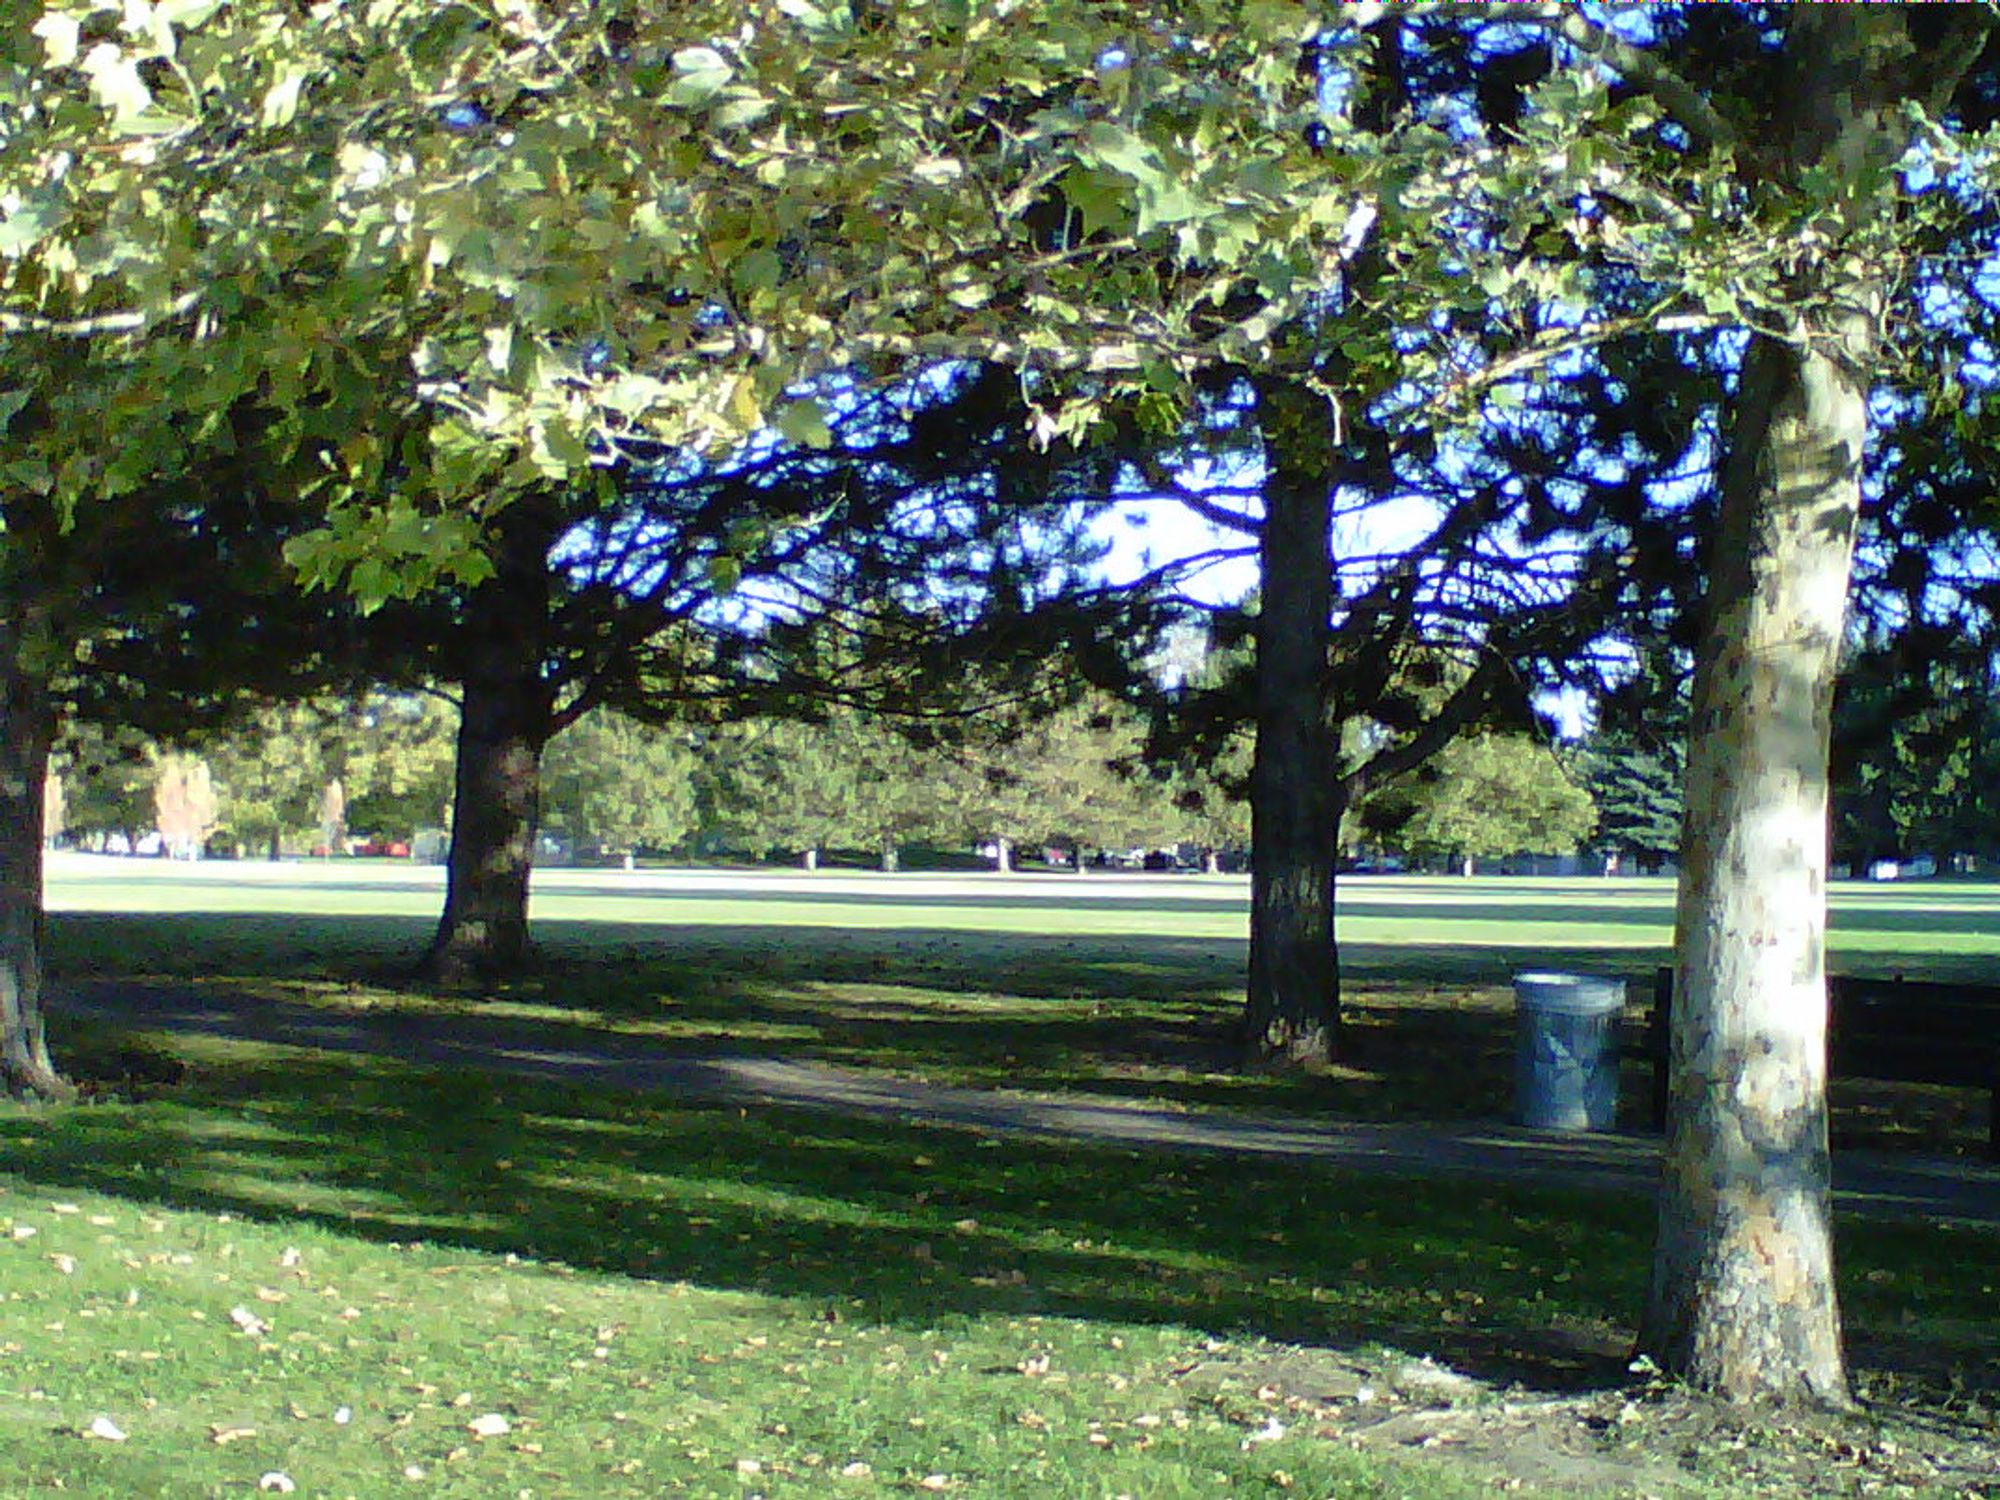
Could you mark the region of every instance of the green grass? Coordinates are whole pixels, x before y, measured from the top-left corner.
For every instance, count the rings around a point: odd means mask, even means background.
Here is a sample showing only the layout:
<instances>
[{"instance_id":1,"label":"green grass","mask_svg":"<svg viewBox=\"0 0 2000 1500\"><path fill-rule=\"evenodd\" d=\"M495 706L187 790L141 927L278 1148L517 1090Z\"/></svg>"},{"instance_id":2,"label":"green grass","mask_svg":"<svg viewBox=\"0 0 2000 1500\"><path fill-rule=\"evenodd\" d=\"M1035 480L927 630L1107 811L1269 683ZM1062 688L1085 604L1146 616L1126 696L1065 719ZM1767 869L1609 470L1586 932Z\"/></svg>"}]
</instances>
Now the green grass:
<instances>
[{"instance_id":1,"label":"green grass","mask_svg":"<svg viewBox=\"0 0 2000 1500\"><path fill-rule=\"evenodd\" d=\"M189 1045L191 1079L151 1103L0 1110L0 1442L10 1458L0 1493L239 1494L276 1469L313 1494L578 1495L912 1494L935 1474L950 1492L988 1495L1469 1494L1471 1482L1447 1465L1392 1466L1341 1445L1342 1405L1315 1390L1314 1361L1389 1346L1489 1378L1556 1390L1616 1377L1642 1287L1650 1214L1624 1200L1364 1180L1300 1164L1173 1158L774 1111L702 1108L213 1041ZM1846 1312L1857 1347L1895 1362L1917 1346L1931 1378L1994 1383L1993 1238L1852 1223L1843 1233ZM124 1444L79 1437L100 1414L129 1434ZM1268 1445L1245 1442L1272 1415L1292 1434ZM467 1424L490 1412L511 1430L482 1441Z\"/></svg>"},{"instance_id":2,"label":"green grass","mask_svg":"<svg viewBox=\"0 0 2000 1500\"><path fill-rule=\"evenodd\" d=\"M1349 1028L1342 1065L1317 1075L1244 1073L1232 1036L1242 999L1244 882L1164 878L1138 882L1055 876L1019 881L745 877L737 893L696 889L634 894L617 873L555 872L537 903L537 932L550 960L539 973L490 991L442 996L401 977L426 937L438 900L437 872L374 863L206 869L192 876L158 864L103 861L53 883L53 957L60 976L132 976L233 989L343 1010L479 1016L539 1045L642 1045L685 1053L751 1053L816 1060L948 1084L1091 1093L1192 1108L1223 1105L1336 1112L1362 1118L1494 1117L1509 1106L1514 1028L1511 974L1525 967L1560 967L1625 976L1636 1004L1667 955L1672 893L1666 881L1389 879L1345 882L1341 929ZM1990 978L2000 973L2000 886L1837 886L1835 966L1848 971ZM1988 1102L1976 1091L1842 1083L1836 1090L1836 1132L1844 1143L1980 1151ZM1624 1089L1629 1123L1642 1123L1647 1081L1634 1063Z\"/></svg>"},{"instance_id":3,"label":"green grass","mask_svg":"<svg viewBox=\"0 0 2000 1500\"><path fill-rule=\"evenodd\" d=\"M618 1496L959 1495L1460 1495L1491 1492L1492 1472L1347 1446L1358 1407L1336 1392L1338 1371L1427 1355L1486 1381L1547 1393L1618 1385L1651 1240L1650 1209L1633 1200L1348 1177L1310 1163L1168 1156L757 1108L707 1107L214 1039L96 1034L58 1014L58 1053L83 1076L140 1075L140 1095L42 1110L0 1104L0 1494L237 1495L279 1470L310 1495ZM426 931L437 893L392 872L321 871L281 888L135 867L129 876L53 891L57 978L229 988L265 1001L508 1028L523 1041L798 1055L940 1079L1401 1116L1497 1112L1505 1104L1510 972L1530 961L1646 973L1658 954L1617 934L1663 934L1661 889L1576 883L1378 882L1349 924L1353 1060L1324 1078L1248 1078L1224 1067L1241 982L1240 889L1162 882L1157 895L1079 915L1071 902L948 893L929 904L777 890L761 901L566 892L543 904L544 967L518 985L439 994L400 977ZM1999 1235L1855 1222L1842 1225L1843 1307L1872 1389L1986 1403L2000 1386ZM1996 892L1938 886L1927 903L1864 891L1849 920L1885 966L1963 973L1986 965ZM1457 942L1448 923L1519 935L1508 914L1567 932L1559 947ZM102 1415L129 1435L119 1444L81 1436ZM1934 1129L1944 1101L1899 1102ZM482 1439L468 1425L490 1413L509 1429ZM1921 946L1948 919L1952 953ZM1689 1459L1718 1494L1734 1481ZM1287 1437L1250 1441L1275 1416Z\"/></svg>"},{"instance_id":4,"label":"green grass","mask_svg":"<svg viewBox=\"0 0 2000 1500\"><path fill-rule=\"evenodd\" d=\"M972 874L872 879L850 873L739 872L728 890L687 871L682 888L652 889L619 873L555 870L539 876L533 915L541 922L618 932L713 928L847 932L1023 934L1038 937L1240 943L1247 935L1247 881L1176 877L1138 880L1052 874L1008 881ZM1671 942L1673 885L1665 879L1350 877L1340 883L1341 939L1363 963L1400 967L1399 959L1501 973L1531 954L1608 956L1647 962ZM71 860L51 870L51 909L75 912L273 914L390 918L420 926L435 918L441 887L436 869L379 861L189 867L147 861ZM2000 959L2000 884L1956 880L1892 884L1836 882L1831 889L1832 949L1837 966L1858 969L1993 967Z\"/></svg>"}]
</instances>

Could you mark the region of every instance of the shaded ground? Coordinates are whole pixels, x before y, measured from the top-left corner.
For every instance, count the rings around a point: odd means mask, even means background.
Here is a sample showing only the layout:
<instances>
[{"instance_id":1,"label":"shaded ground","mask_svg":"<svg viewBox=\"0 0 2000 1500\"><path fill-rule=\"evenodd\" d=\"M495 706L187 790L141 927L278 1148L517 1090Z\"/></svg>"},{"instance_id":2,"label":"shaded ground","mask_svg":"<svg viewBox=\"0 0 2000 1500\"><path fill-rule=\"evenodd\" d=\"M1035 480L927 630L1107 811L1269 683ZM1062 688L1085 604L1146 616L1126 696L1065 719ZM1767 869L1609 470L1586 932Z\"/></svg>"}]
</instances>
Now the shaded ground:
<instances>
[{"instance_id":1,"label":"shaded ground","mask_svg":"<svg viewBox=\"0 0 2000 1500\"><path fill-rule=\"evenodd\" d=\"M1216 1110L1196 1112L1060 1095L945 1087L809 1062L744 1055L678 1056L619 1035L494 1017L335 1008L287 1003L227 987L156 987L102 981L66 988L58 1003L67 1016L145 1031L189 1032L537 1077L587 1087L661 1093L694 1100L775 1105L927 1123L1065 1137L1141 1148L1232 1152L1313 1160L1356 1171L1512 1180L1569 1188L1649 1193L1657 1170L1657 1139L1633 1134L1570 1134L1524 1130L1491 1120L1468 1124L1351 1121ZM2000 1169L1958 1160L1846 1152L1835 1159L1838 1205L1850 1211L1959 1223L2000 1224Z\"/></svg>"},{"instance_id":2,"label":"shaded ground","mask_svg":"<svg viewBox=\"0 0 2000 1500\"><path fill-rule=\"evenodd\" d=\"M1991 1232L1948 1227L2000 1218L2000 1175L1979 1161L1985 1101L1966 1091L1845 1090L1835 1124L1846 1141L1925 1148L1888 1157L1841 1149L1842 1206L1882 1220L1842 1231L1843 1296L1864 1409L1857 1419L1727 1412L1634 1379L1625 1364L1644 1260L1653 1146L1641 1136L1543 1137L1504 1128L1513 1036L1509 954L1459 945L1350 944L1350 1060L1322 1078L1260 1077L1230 1071L1243 948L1232 939L544 923L554 962L500 992L441 995L405 986L390 956L420 943L424 924L394 918L58 918L60 1026L74 1042L113 1022L174 1037L229 1036L324 1050L183 1072L172 1045L98 1049L90 1067L111 1089L158 1105L81 1111L64 1139L28 1131L1 1142L8 1162L38 1177L250 1213L319 1214L342 1231L557 1258L607 1273L767 1291L919 1327L1000 1313L1157 1320L1225 1331L1204 1356L1166 1372L1190 1402L1227 1409L1251 1443L1341 1442L1371 1453L1426 1455L1524 1492L2000 1495L2000 1357ZM574 1085L554 1104L546 1086L414 1085L391 1058ZM1536 961L1644 978L1658 955L1578 944ZM1482 1180L1593 1189L1527 1204ZM1979 972L1961 956L1921 971Z\"/></svg>"},{"instance_id":3,"label":"shaded ground","mask_svg":"<svg viewBox=\"0 0 2000 1500\"><path fill-rule=\"evenodd\" d=\"M1278 1138L1278 1154L1157 1151L1150 1134L1203 1123L1185 1114L934 1090L792 1064L734 1074L711 1057L660 1094L659 1057L534 1056L532 1027L458 1021L454 1036L405 1015L341 1018L307 1006L235 1014L198 996L131 993L71 1016L137 1014L164 1043L98 1052L95 1061L153 1104L73 1110L55 1130L25 1120L0 1131L0 1161L35 1178L236 1214L302 1217L393 1243L418 1238L560 1261L613 1275L769 1292L847 1317L917 1329L1040 1315L1207 1326L1220 1335L1172 1368L1132 1371L1174 1388L1186 1410L1220 1411L1277 1464L1302 1441L1438 1462L1507 1491L1601 1495L2000 1494L2000 1364L1980 1269L2000 1261L1994 1234L1895 1220L1843 1233L1846 1299L1865 1406L1858 1418L1731 1413L1634 1379L1625 1366L1647 1226L1642 1176L1603 1179L1633 1190L1533 1198L1427 1187L1429 1174L1463 1170L1447 1156L1351 1150L1358 1142L1451 1143L1451 1132L1361 1122L1323 1138L1301 1122L1235 1121L1242 1131ZM414 1073L408 1063L476 1064L482 1055L523 1075L497 1086L470 1072ZM242 1032L288 1041L240 1055L212 1038ZM1086 1126L1121 1116L1137 1133L1104 1141ZM691 1078L715 1088L707 1102L679 1102ZM1030 1400L1038 1371L1004 1371ZM1350 1179L1322 1171L1325 1141Z\"/></svg>"}]
</instances>

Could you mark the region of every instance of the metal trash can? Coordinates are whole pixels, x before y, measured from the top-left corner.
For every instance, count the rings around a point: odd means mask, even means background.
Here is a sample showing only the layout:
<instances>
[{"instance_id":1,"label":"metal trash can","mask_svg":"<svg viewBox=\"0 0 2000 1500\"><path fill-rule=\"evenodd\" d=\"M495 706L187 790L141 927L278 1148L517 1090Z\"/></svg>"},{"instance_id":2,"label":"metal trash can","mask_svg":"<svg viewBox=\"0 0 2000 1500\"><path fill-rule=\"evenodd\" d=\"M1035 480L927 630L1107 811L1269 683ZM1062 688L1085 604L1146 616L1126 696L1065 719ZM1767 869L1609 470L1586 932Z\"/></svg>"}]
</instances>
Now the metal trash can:
<instances>
[{"instance_id":1,"label":"metal trash can","mask_svg":"<svg viewBox=\"0 0 2000 1500\"><path fill-rule=\"evenodd\" d=\"M1534 1128L1575 1131L1608 1130L1616 1127L1620 1056L1620 1021L1625 999L1625 982L1601 977L1544 972L1519 973L1514 980L1518 1011L1514 1102L1519 1123Z\"/></svg>"}]
</instances>

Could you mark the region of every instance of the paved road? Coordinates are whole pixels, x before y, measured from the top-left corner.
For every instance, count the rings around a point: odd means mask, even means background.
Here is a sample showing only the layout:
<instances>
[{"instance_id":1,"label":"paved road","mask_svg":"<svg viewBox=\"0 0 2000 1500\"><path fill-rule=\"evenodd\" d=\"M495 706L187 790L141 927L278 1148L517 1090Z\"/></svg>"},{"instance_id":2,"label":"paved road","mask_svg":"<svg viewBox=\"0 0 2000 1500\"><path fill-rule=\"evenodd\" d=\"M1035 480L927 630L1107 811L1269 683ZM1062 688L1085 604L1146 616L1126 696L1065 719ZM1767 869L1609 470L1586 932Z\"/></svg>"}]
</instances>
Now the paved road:
<instances>
[{"instance_id":1,"label":"paved road","mask_svg":"<svg viewBox=\"0 0 2000 1500\"><path fill-rule=\"evenodd\" d=\"M681 1056L588 1028L388 1012L346 1012L190 988L157 988L102 981L59 987L51 1000L67 1014L152 1029L180 1030L515 1074L708 1101L778 1105L995 1132L1012 1132L1149 1149L1214 1151L1318 1160L1349 1170L1397 1175L1457 1176L1603 1191L1650 1192L1658 1172L1659 1142L1646 1136L1532 1131L1496 1123L1388 1124L1214 1110L1189 1113L1129 1102L936 1086L813 1063L745 1055ZM1865 1215L2000 1226L2000 1166L1905 1155L1846 1153L1834 1163L1838 1206Z\"/></svg>"}]
</instances>

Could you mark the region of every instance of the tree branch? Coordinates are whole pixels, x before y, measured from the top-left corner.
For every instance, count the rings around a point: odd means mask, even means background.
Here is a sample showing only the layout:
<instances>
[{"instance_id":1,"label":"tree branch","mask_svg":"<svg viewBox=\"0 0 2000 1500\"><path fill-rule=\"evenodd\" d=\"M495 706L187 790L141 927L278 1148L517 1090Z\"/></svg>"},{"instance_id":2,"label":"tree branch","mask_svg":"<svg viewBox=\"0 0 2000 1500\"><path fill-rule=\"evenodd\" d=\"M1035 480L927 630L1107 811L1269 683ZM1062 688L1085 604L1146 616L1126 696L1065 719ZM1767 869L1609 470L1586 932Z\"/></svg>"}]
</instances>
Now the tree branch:
<instances>
[{"instance_id":1,"label":"tree branch","mask_svg":"<svg viewBox=\"0 0 2000 1500\"><path fill-rule=\"evenodd\" d=\"M1505 3L1476 7L1486 20L1529 26L1553 32L1576 50L1612 69L1663 105L1692 136L1716 149L1728 149L1740 144L1737 131L1693 85L1646 50L1627 42L1587 18L1579 6L1557 3Z\"/></svg>"}]
</instances>

